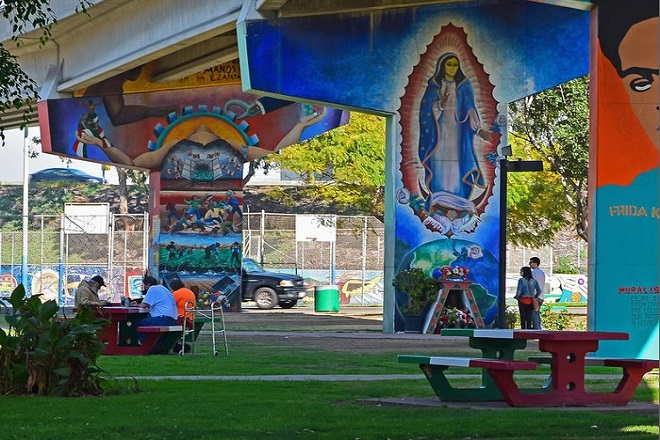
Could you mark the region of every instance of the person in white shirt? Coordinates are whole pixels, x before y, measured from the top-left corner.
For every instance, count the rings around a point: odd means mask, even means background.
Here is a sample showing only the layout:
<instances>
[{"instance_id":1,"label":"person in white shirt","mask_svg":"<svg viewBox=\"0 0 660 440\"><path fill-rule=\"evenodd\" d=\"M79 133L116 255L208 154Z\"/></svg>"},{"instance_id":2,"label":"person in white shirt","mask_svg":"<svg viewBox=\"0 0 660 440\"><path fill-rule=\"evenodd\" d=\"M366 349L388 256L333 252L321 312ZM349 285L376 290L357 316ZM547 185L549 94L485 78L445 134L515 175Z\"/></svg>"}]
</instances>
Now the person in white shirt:
<instances>
[{"instance_id":1,"label":"person in white shirt","mask_svg":"<svg viewBox=\"0 0 660 440\"><path fill-rule=\"evenodd\" d=\"M540 258L536 257L531 257L529 261L529 265L532 270L532 276L538 283L541 288L541 293L538 297L539 305L543 305L542 304L544 300L545 280L546 277L544 272L539 268L540 264ZM532 311L532 318L533 328L538 330L542 330L542 325L540 315L540 311Z\"/></svg>"},{"instance_id":2,"label":"person in white shirt","mask_svg":"<svg viewBox=\"0 0 660 440\"><path fill-rule=\"evenodd\" d=\"M149 308L150 316L142 319L138 322L137 332L140 342L146 341L146 334L139 332L139 327L144 326L172 326L177 325L178 313L176 303L173 295L167 287L160 285L154 277L149 276L145 276L143 280L143 291L146 290L146 294L140 303L133 301L130 305L136 307Z\"/></svg>"}]
</instances>

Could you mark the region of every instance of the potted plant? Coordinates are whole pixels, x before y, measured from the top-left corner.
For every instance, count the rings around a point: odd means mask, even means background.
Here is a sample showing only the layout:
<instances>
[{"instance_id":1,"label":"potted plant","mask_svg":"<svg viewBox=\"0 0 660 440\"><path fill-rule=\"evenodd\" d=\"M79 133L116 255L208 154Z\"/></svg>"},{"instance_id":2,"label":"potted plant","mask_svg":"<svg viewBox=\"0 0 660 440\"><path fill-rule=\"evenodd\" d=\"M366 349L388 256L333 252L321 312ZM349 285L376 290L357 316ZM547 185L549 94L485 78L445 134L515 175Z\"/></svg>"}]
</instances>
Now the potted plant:
<instances>
[{"instance_id":1,"label":"potted plant","mask_svg":"<svg viewBox=\"0 0 660 440\"><path fill-rule=\"evenodd\" d=\"M437 282L426 274L423 269L415 268L411 268L398 272L395 277L392 284L398 292L406 296L398 296L404 300L399 301L399 306L406 322L406 330L413 331L421 331L424 320L424 312L426 307L434 300L438 290Z\"/></svg>"}]
</instances>

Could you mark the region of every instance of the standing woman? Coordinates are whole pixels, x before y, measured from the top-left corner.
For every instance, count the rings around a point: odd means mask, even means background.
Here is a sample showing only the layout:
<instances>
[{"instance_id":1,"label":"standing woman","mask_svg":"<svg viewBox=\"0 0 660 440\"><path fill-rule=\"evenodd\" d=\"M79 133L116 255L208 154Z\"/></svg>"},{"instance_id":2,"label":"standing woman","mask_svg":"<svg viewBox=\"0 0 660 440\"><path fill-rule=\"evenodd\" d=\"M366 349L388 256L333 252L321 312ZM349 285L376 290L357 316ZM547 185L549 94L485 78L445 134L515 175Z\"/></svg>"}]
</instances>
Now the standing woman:
<instances>
[{"instance_id":1,"label":"standing woman","mask_svg":"<svg viewBox=\"0 0 660 440\"><path fill-rule=\"evenodd\" d=\"M518 300L519 309L521 324L521 329L532 329L532 311L533 313L532 297L538 297L541 293L541 289L537 281L532 276L531 267L525 266L520 270L521 277L518 281L515 299Z\"/></svg>"}]
</instances>

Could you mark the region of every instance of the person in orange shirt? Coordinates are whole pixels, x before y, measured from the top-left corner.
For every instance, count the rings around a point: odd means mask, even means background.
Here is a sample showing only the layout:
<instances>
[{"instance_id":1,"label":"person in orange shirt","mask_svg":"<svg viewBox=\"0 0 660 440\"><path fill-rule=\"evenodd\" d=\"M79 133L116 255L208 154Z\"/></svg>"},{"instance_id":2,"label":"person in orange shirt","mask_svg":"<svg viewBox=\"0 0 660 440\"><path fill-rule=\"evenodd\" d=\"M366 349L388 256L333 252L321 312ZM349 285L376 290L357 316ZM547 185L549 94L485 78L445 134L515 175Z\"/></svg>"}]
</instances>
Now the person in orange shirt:
<instances>
[{"instance_id":1,"label":"person in orange shirt","mask_svg":"<svg viewBox=\"0 0 660 440\"><path fill-rule=\"evenodd\" d=\"M184 325L185 313L185 308L195 308L197 301L196 297L192 290L186 288L181 280L175 279L170 284L171 289L176 302L178 315L177 323L180 325ZM188 316L185 323L186 327L191 328L193 323L192 316Z\"/></svg>"}]
</instances>

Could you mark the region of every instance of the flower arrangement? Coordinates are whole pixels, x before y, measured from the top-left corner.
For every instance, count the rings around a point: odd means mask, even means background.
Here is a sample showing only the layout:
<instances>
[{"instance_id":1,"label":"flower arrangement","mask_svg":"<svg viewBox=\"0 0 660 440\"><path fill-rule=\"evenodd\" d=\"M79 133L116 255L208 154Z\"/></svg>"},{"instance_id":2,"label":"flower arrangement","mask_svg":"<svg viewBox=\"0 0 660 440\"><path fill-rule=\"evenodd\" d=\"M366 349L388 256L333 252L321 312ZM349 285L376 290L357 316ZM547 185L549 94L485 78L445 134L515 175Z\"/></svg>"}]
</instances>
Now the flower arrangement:
<instances>
[{"instance_id":1,"label":"flower arrangement","mask_svg":"<svg viewBox=\"0 0 660 440\"><path fill-rule=\"evenodd\" d=\"M470 314L468 310L462 310L454 307L452 308L445 308L442 313L439 319L440 321L441 328L474 328L475 325Z\"/></svg>"},{"instance_id":2,"label":"flower arrangement","mask_svg":"<svg viewBox=\"0 0 660 440\"><path fill-rule=\"evenodd\" d=\"M453 266L455 267L447 266L442 266L434 271L434 275L436 275L437 279L448 280L466 280L468 275L469 271L466 267L460 266Z\"/></svg>"}]
</instances>

